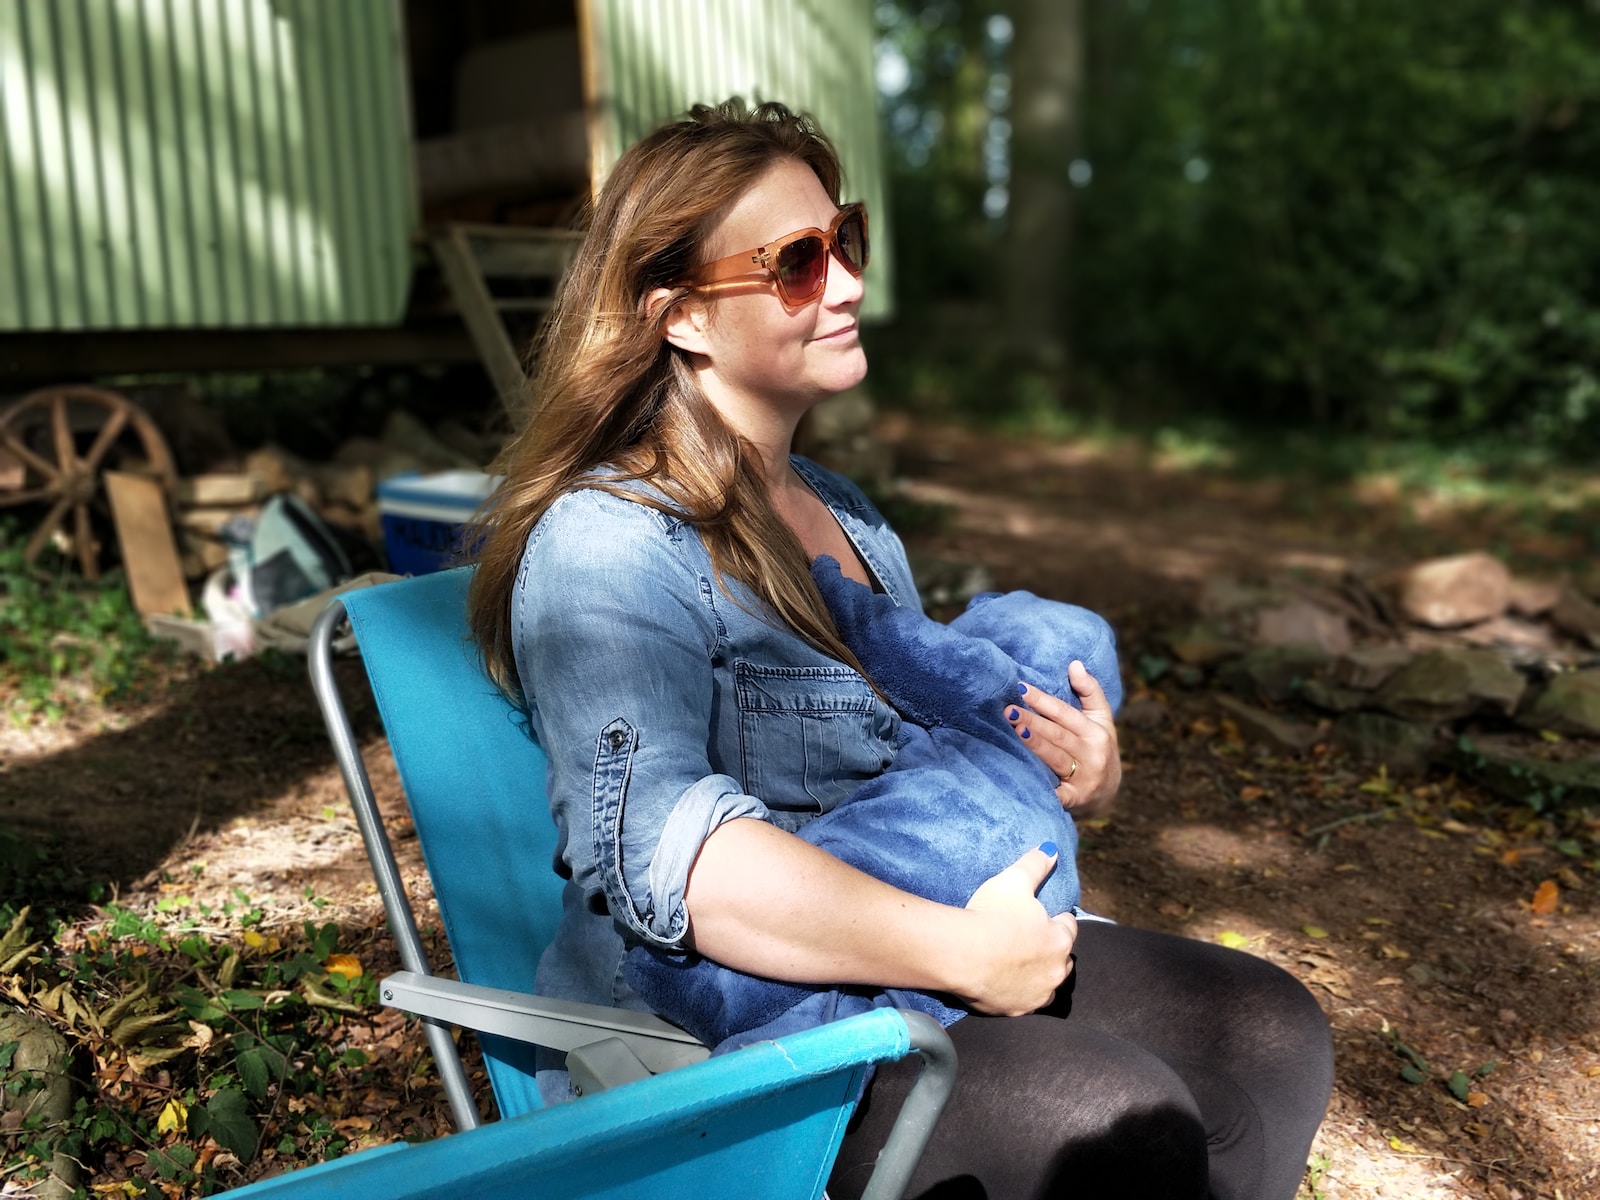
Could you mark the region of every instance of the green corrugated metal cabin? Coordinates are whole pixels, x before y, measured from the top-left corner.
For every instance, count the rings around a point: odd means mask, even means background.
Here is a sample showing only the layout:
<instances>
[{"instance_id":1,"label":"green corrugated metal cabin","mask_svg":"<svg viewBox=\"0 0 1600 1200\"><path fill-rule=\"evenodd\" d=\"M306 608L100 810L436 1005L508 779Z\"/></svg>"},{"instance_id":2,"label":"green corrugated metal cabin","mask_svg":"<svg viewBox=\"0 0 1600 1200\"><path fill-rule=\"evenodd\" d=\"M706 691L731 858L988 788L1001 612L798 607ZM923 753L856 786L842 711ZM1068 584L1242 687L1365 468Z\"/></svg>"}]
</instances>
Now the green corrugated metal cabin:
<instances>
[{"instance_id":1,"label":"green corrugated metal cabin","mask_svg":"<svg viewBox=\"0 0 1600 1200\"><path fill-rule=\"evenodd\" d=\"M280 331L398 326L416 314L425 228L452 221L511 226L562 226L626 144L693 102L725 98L780 99L814 113L840 146L851 187L881 218L883 193L874 99L870 0L563 0L510 4L487 0L0 0L0 340L8 335L135 331ZM879 236L869 303L876 314L887 310L887 238ZM60 369L82 373L81 357Z\"/></svg>"}]
</instances>

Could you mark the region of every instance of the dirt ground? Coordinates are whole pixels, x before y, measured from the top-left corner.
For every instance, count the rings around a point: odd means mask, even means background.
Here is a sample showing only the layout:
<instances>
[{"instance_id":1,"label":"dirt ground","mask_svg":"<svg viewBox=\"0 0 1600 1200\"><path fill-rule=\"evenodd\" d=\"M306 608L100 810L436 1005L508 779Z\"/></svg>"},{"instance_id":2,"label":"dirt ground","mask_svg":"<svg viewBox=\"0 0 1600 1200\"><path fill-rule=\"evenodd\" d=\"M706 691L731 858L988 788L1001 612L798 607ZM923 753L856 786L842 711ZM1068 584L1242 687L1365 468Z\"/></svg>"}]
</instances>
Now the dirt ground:
<instances>
[{"instance_id":1,"label":"dirt ground","mask_svg":"<svg viewBox=\"0 0 1600 1200\"><path fill-rule=\"evenodd\" d=\"M1296 503L1283 485L1225 483L1168 469L1139 455L936 427L908 435L897 451L904 497L947 513L906 536L914 551L988 566L997 588L1023 588L1102 609L1120 629L1131 691L1121 734L1127 783L1113 816L1083 829L1081 870L1088 905L1123 922L1246 946L1306 980L1331 1018L1337 1045L1337 1089L1314 1151L1303 1197L1473 1197L1566 1200L1600 1196L1600 905L1600 819L1580 813L1545 819L1495 802L1446 776L1396 782L1319 746L1300 757L1274 756L1243 743L1208 690L1139 681L1140 656L1161 654L1160 630L1187 612L1197 583L1212 573L1367 570L1425 553L1477 548L1470 529L1383 508ZM148 912L176 890L204 902L242 893L287 925L312 917L362 929L381 919L358 839L299 663L278 660L179 670L168 695L124 710L81 709L69 722L0 730L0 823L74 845L85 870L115 880L121 903ZM357 721L387 808L404 813L371 710L357 699ZM427 892L411 838L397 844L423 903ZM1558 904L1531 903L1545 881L1556 883ZM359 665L342 666L354 699Z\"/></svg>"}]
</instances>

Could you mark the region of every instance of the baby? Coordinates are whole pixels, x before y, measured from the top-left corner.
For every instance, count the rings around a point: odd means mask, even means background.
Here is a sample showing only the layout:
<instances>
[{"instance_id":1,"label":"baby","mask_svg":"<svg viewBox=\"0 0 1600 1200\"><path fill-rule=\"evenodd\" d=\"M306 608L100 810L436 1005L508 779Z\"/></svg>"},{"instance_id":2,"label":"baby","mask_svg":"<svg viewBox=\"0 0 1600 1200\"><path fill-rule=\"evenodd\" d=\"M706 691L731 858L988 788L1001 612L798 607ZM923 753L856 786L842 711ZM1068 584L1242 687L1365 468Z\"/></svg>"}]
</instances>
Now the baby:
<instances>
[{"instance_id":1,"label":"baby","mask_svg":"<svg viewBox=\"0 0 1600 1200\"><path fill-rule=\"evenodd\" d=\"M1073 698L1066 670L1079 659L1101 685L1113 710L1121 704L1121 684L1112 630L1097 613L1023 592L981 595L947 626L843 576L836 560L825 556L816 560L812 573L843 637L871 678L903 717L894 765L800 828L799 836L882 881L937 902L963 907L978 887L1029 848L1053 841L1061 852L1055 870L1039 891L1039 900L1052 916L1077 907L1076 827L1055 793L1058 781L1004 718L1005 707L1017 701L1019 681L1054 695ZM885 1005L919 1009L949 1026L966 1013L934 995L910 990L798 985L751 976L698 956L635 948L626 959L627 979L649 1006L720 1052Z\"/></svg>"}]
</instances>

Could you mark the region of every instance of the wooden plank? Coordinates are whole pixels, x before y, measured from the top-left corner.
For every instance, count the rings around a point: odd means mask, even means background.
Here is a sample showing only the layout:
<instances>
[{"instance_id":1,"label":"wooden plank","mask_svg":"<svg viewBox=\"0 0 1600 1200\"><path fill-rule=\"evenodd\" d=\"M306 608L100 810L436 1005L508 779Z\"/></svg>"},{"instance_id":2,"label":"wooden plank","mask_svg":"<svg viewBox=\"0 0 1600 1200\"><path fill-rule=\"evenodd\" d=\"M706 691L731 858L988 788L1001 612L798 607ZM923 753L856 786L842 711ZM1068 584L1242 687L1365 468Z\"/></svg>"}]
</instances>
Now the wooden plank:
<instances>
[{"instance_id":1,"label":"wooden plank","mask_svg":"<svg viewBox=\"0 0 1600 1200\"><path fill-rule=\"evenodd\" d=\"M125 472L105 472L104 479L121 548L124 569L134 607L143 617L155 614L188 616L192 608L161 484L153 479Z\"/></svg>"}]
</instances>

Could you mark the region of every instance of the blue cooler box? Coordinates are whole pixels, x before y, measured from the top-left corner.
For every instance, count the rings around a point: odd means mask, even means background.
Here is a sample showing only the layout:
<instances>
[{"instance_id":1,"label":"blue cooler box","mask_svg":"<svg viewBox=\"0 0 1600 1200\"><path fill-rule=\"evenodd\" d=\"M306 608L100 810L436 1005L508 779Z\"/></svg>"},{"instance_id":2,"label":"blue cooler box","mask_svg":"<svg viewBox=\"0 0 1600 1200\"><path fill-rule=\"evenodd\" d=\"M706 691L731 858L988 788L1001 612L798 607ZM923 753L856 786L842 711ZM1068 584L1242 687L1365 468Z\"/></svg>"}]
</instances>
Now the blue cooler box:
<instances>
[{"instance_id":1,"label":"blue cooler box","mask_svg":"<svg viewBox=\"0 0 1600 1200\"><path fill-rule=\"evenodd\" d=\"M401 475L380 482L376 488L379 512L390 569L395 573L413 575L436 572L454 564L460 553L460 540L463 526L502 478L477 471L453 470L429 475Z\"/></svg>"}]
</instances>

